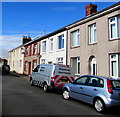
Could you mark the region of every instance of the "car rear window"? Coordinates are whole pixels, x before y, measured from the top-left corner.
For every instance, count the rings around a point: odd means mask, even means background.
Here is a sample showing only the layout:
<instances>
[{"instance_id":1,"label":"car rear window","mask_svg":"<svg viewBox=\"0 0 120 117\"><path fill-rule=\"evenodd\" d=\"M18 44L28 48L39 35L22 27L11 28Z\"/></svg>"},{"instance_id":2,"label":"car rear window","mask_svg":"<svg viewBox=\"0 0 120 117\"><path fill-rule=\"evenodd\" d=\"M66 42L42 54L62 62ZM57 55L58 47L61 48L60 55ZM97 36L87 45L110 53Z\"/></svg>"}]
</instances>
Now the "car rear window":
<instances>
[{"instance_id":1,"label":"car rear window","mask_svg":"<svg viewBox=\"0 0 120 117\"><path fill-rule=\"evenodd\" d=\"M114 87L115 89L118 88L120 89L120 80L112 80L113 89Z\"/></svg>"}]
</instances>

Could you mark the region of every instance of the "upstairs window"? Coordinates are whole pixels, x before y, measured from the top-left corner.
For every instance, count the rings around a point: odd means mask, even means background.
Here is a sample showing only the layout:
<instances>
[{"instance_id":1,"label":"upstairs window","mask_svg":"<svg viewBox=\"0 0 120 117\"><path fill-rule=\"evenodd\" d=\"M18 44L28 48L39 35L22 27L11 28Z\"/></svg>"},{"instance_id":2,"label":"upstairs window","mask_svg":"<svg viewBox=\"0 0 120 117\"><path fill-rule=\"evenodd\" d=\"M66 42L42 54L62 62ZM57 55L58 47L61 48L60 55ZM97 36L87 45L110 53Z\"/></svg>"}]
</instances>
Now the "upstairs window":
<instances>
[{"instance_id":1,"label":"upstairs window","mask_svg":"<svg viewBox=\"0 0 120 117\"><path fill-rule=\"evenodd\" d=\"M92 44L97 43L96 30L96 24L93 24L88 26L89 32L89 44Z\"/></svg>"},{"instance_id":2,"label":"upstairs window","mask_svg":"<svg viewBox=\"0 0 120 117\"><path fill-rule=\"evenodd\" d=\"M110 36L110 40L116 39L120 38L120 14L119 16L113 17L109 19L109 28Z\"/></svg>"},{"instance_id":3,"label":"upstairs window","mask_svg":"<svg viewBox=\"0 0 120 117\"><path fill-rule=\"evenodd\" d=\"M53 51L53 39L50 39L50 51Z\"/></svg>"},{"instance_id":4,"label":"upstairs window","mask_svg":"<svg viewBox=\"0 0 120 117\"><path fill-rule=\"evenodd\" d=\"M28 53L29 48L27 46L25 50L25 55L28 56L28 55L29 51Z\"/></svg>"},{"instance_id":5,"label":"upstairs window","mask_svg":"<svg viewBox=\"0 0 120 117\"><path fill-rule=\"evenodd\" d=\"M34 50L33 51L34 55L37 54L37 44L34 44Z\"/></svg>"},{"instance_id":6,"label":"upstairs window","mask_svg":"<svg viewBox=\"0 0 120 117\"><path fill-rule=\"evenodd\" d=\"M42 44L42 52L46 52L46 41L43 41Z\"/></svg>"},{"instance_id":7,"label":"upstairs window","mask_svg":"<svg viewBox=\"0 0 120 117\"><path fill-rule=\"evenodd\" d=\"M78 30L71 32L71 46L73 47L80 46L80 31Z\"/></svg>"},{"instance_id":8,"label":"upstairs window","mask_svg":"<svg viewBox=\"0 0 120 117\"><path fill-rule=\"evenodd\" d=\"M30 44L29 51L29 55L32 55L32 46Z\"/></svg>"},{"instance_id":9,"label":"upstairs window","mask_svg":"<svg viewBox=\"0 0 120 117\"><path fill-rule=\"evenodd\" d=\"M64 35L62 35L58 37L58 49L60 49L64 48Z\"/></svg>"}]
</instances>

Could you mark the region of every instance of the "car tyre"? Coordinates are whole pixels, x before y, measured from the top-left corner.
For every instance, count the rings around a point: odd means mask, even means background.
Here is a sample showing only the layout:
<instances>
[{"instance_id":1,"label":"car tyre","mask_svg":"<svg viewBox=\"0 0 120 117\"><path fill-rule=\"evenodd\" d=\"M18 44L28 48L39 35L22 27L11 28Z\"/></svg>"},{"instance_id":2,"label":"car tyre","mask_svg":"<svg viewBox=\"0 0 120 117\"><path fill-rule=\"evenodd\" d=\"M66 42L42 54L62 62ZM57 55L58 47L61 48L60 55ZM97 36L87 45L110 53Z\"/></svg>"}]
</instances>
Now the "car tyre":
<instances>
[{"instance_id":1,"label":"car tyre","mask_svg":"<svg viewBox=\"0 0 120 117\"><path fill-rule=\"evenodd\" d=\"M100 113L104 113L105 111L105 105L103 101L101 100L103 99L97 98L94 102L94 107L96 111Z\"/></svg>"},{"instance_id":2,"label":"car tyre","mask_svg":"<svg viewBox=\"0 0 120 117\"><path fill-rule=\"evenodd\" d=\"M34 86L34 82L32 78L30 78L30 85L33 86Z\"/></svg>"},{"instance_id":3,"label":"car tyre","mask_svg":"<svg viewBox=\"0 0 120 117\"><path fill-rule=\"evenodd\" d=\"M62 94L63 98L63 99L68 100L70 99L70 94L68 90L66 89L65 89Z\"/></svg>"},{"instance_id":4,"label":"car tyre","mask_svg":"<svg viewBox=\"0 0 120 117\"><path fill-rule=\"evenodd\" d=\"M48 92L49 90L48 91L48 87L47 83L44 83L43 88L44 92Z\"/></svg>"}]
</instances>

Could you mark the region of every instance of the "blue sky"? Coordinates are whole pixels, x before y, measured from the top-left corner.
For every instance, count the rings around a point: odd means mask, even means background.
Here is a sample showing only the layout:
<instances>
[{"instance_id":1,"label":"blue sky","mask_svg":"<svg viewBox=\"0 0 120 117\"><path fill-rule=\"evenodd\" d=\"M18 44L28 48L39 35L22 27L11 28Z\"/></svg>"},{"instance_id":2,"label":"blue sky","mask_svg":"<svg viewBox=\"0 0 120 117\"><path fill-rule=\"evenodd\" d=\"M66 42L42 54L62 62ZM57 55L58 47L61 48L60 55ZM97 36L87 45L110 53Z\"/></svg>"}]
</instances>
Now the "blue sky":
<instances>
[{"instance_id":1,"label":"blue sky","mask_svg":"<svg viewBox=\"0 0 120 117\"><path fill-rule=\"evenodd\" d=\"M0 50L2 46L3 53L0 52L0 57L7 57L7 52L12 49L22 44L22 36L24 35L28 35L28 34L33 38L43 35L45 29L46 34L54 31L67 25L72 23L85 17L85 6L92 2L3 2L2 5L2 42L0 39ZM98 7L97 11L98 10L99 11L116 3L114 2L94 2Z\"/></svg>"}]
</instances>

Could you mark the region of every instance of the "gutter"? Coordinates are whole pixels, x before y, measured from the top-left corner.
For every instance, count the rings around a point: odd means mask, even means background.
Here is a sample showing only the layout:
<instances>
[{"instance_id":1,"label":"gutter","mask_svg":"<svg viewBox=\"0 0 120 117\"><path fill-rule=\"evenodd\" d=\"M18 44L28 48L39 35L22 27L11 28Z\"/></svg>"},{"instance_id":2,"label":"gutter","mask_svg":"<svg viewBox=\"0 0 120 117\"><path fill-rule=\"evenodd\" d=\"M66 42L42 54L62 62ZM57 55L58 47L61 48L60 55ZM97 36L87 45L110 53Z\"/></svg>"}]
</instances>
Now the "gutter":
<instances>
[{"instance_id":1,"label":"gutter","mask_svg":"<svg viewBox=\"0 0 120 117\"><path fill-rule=\"evenodd\" d=\"M87 16L86 19L84 19L75 23L71 24L73 25L69 25L65 28L69 29L84 23L96 18L102 16L100 15L104 15L110 12L114 11L118 9L120 9L120 5L116 6L107 10L95 15L90 17L89 15L87 19Z\"/></svg>"}]
</instances>

